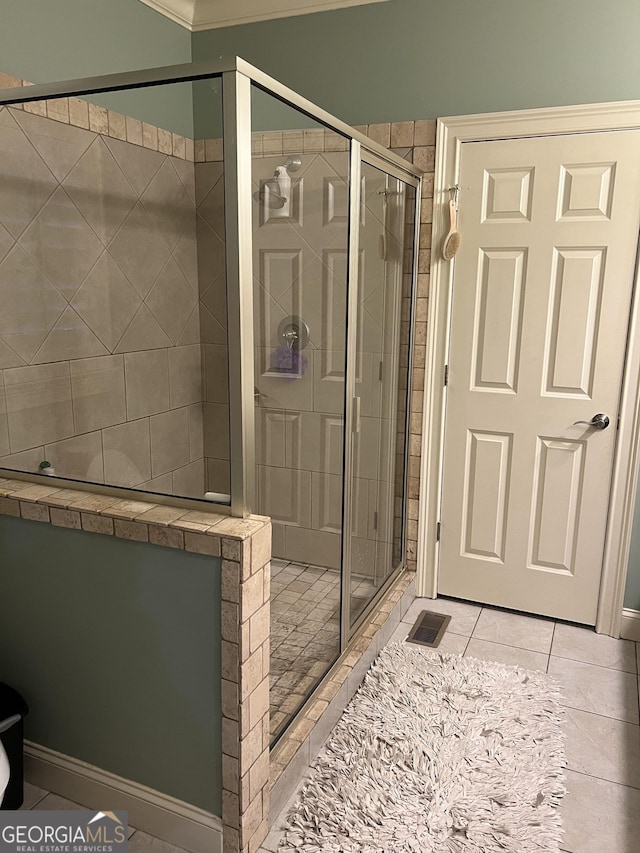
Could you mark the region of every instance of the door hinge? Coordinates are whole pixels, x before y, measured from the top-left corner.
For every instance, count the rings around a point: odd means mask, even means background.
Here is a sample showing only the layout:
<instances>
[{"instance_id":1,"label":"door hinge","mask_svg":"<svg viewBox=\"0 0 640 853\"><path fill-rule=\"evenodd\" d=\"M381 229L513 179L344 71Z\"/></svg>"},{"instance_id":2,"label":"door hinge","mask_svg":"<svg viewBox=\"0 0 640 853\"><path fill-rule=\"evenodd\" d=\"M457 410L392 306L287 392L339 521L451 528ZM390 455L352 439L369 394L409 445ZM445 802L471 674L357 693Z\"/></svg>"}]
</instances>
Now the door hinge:
<instances>
[{"instance_id":1,"label":"door hinge","mask_svg":"<svg viewBox=\"0 0 640 853\"><path fill-rule=\"evenodd\" d=\"M378 529L378 512L374 510L373 517L373 529L376 530Z\"/></svg>"},{"instance_id":2,"label":"door hinge","mask_svg":"<svg viewBox=\"0 0 640 853\"><path fill-rule=\"evenodd\" d=\"M441 532L441 522L437 522L436 529L436 542L440 542Z\"/></svg>"},{"instance_id":3,"label":"door hinge","mask_svg":"<svg viewBox=\"0 0 640 853\"><path fill-rule=\"evenodd\" d=\"M449 366L445 364L444 371L444 386L448 386L449 370Z\"/></svg>"},{"instance_id":4,"label":"door hinge","mask_svg":"<svg viewBox=\"0 0 640 853\"><path fill-rule=\"evenodd\" d=\"M380 361L379 364L379 381L382 381L383 379L383 361Z\"/></svg>"},{"instance_id":5,"label":"door hinge","mask_svg":"<svg viewBox=\"0 0 640 853\"><path fill-rule=\"evenodd\" d=\"M619 430L620 424L620 414L617 415L616 429Z\"/></svg>"}]
</instances>

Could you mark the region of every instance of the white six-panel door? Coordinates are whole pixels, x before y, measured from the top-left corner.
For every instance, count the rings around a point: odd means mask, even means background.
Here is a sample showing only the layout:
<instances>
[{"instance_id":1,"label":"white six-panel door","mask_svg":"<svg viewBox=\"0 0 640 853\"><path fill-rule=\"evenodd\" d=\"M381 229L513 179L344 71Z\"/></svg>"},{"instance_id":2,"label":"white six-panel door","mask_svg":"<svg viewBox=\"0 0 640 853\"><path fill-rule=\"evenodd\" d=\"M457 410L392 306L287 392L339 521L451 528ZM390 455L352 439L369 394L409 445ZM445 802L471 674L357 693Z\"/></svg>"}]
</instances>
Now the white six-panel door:
<instances>
[{"instance_id":1,"label":"white six-panel door","mask_svg":"<svg viewBox=\"0 0 640 853\"><path fill-rule=\"evenodd\" d=\"M614 447L640 219L640 131L622 131L461 144L459 225L463 241L455 262L446 418L438 593L589 624L595 624L601 573ZM600 412L611 418L609 427L601 430L574 421L587 421Z\"/></svg>"}]
</instances>

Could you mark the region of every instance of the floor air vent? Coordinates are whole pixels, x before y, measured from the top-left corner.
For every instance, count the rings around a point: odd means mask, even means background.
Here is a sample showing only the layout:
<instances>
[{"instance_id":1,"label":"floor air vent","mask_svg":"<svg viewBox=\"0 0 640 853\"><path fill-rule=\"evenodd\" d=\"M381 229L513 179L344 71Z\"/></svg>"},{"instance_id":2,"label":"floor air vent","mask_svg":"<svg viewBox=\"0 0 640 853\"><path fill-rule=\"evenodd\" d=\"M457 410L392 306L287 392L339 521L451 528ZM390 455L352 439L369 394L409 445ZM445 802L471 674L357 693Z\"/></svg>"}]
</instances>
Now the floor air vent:
<instances>
[{"instance_id":1,"label":"floor air vent","mask_svg":"<svg viewBox=\"0 0 640 853\"><path fill-rule=\"evenodd\" d=\"M416 621L407 638L407 642L409 642L436 648L439 644L451 619L450 615L445 615L429 611L422 611Z\"/></svg>"}]
</instances>

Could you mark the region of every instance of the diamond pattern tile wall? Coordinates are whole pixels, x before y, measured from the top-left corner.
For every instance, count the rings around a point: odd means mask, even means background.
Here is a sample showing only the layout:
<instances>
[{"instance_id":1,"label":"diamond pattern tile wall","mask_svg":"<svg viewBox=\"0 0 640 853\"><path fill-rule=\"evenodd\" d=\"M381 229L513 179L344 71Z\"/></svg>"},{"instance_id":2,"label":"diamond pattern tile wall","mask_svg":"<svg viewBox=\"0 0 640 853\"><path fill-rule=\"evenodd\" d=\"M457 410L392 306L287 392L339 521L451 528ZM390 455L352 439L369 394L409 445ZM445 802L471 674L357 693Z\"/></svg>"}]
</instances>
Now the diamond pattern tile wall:
<instances>
[{"instance_id":1,"label":"diamond pattern tile wall","mask_svg":"<svg viewBox=\"0 0 640 853\"><path fill-rule=\"evenodd\" d=\"M71 299L97 260L103 250L103 245L63 188L58 188L39 212L20 238L20 244L45 274L49 280L66 299Z\"/></svg>"},{"instance_id":2,"label":"diamond pattern tile wall","mask_svg":"<svg viewBox=\"0 0 640 853\"><path fill-rule=\"evenodd\" d=\"M94 333L71 306L67 306L51 331L33 358L31 363L38 364L66 361L77 358L83 358L96 357L109 354L107 350Z\"/></svg>"},{"instance_id":3,"label":"diamond pattern tile wall","mask_svg":"<svg viewBox=\"0 0 640 853\"><path fill-rule=\"evenodd\" d=\"M82 214L105 245L109 242L123 222L135 203L136 195L131 185L115 161L104 141L99 136L91 145L64 181L63 185Z\"/></svg>"},{"instance_id":4,"label":"diamond pattern tile wall","mask_svg":"<svg viewBox=\"0 0 640 853\"><path fill-rule=\"evenodd\" d=\"M152 180L142 196L142 202L153 223L155 229L172 251L175 247L189 220L193 215L193 204L174 168L171 161L167 158Z\"/></svg>"},{"instance_id":5,"label":"diamond pattern tile wall","mask_svg":"<svg viewBox=\"0 0 640 853\"><path fill-rule=\"evenodd\" d=\"M163 155L119 140L111 139L105 139L106 144L126 177L133 187L137 195L142 195L151 180L166 159Z\"/></svg>"},{"instance_id":6,"label":"diamond pattern tile wall","mask_svg":"<svg viewBox=\"0 0 640 853\"><path fill-rule=\"evenodd\" d=\"M156 489L201 497L205 487L202 430L192 429L196 409L202 422L203 380L199 357L200 339L199 283L195 220L195 176L194 163L19 110L0 107L0 467L34 471L49 452L62 476ZM178 467L152 478L149 417L154 417L154 447L168 446ZM144 389L137 387L135 373L128 374L122 354L149 354ZM162 402L146 408L142 396L151 389L162 388ZM225 268L219 237L211 261ZM168 376L169 349L175 369Z\"/></svg>"},{"instance_id":7,"label":"diamond pattern tile wall","mask_svg":"<svg viewBox=\"0 0 640 853\"><path fill-rule=\"evenodd\" d=\"M0 150L2 154L0 161L0 222L16 239L30 223L57 186L57 181L15 121L8 108L0 111Z\"/></svg>"},{"instance_id":8,"label":"diamond pattern tile wall","mask_svg":"<svg viewBox=\"0 0 640 853\"><path fill-rule=\"evenodd\" d=\"M145 298L169 257L170 253L165 243L157 232L151 219L141 203L137 203L108 247L109 252L142 298Z\"/></svg>"},{"instance_id":9,"label":"diamond pattern tile wall","mask_svg":"<svg viewBox=\"0 0 640 853\"><path fill-rule=\"evenodd\" d=\"M94 134L76 127L47 119L43 117L20 111L14 111L15 119L58 181L63 181L95 138Z\"/></svg>"},{"instance_id":10,"label":"diamond pattern tile wall","mask_svg":"<svg viewBox=\"0 0 640 853\"><path fill-rule=\"evenodd\" d=\"M227 313L226 298L223 164L219 162L196 163L195 174L195 196L197 213L195 228L199 284L199 311L200 337L204 359L203 368L204 390L203 433L206 461L205 483L207 491L228 493L230 487L229 446L228 367L226 358L217 358L216 354L227 351Z\"/></svg>"},{"instance_id":11,"label":"diamond pattern tile wall","mask_svg":"<svg viewBox=\"0 0 640 853\"><path fill-rule=\"evenodd\" d=\"M145 302L173 343L177 343L196 302L196 294L183 275L174 259L171 257L160 274Z\"/></svg>"},{"instance_id":12,"label":"diamond pattern tile wall","mask_svg":"<svg viewBox=\"0 0 640 853\"><path fill-rule=\"evenodd\" d=\"M1 262L15 242L5 227L0 224L0 260Z\"/></svg>"},{"instance_id":13,"label":"diamond pattern tile wall","mask_svg":"<svg viewBox=\"0 0 640 853\"><path fill-rule=\"evenodd\" d=\"M2 307L0 314L0 336L25 362L29 363L66 307L66 301L24 250L16 244L0 264L0 303Z\"/></svg>"},{"instance_id":14,"label":"diamond pattern tile wall","mask_svg":"<svg viewBox=\"0 0 640 853\"><path fill-rule=\"evenodd\" d=\"M112 352L126 330L141 304L141 299L124 274L108 252L104 251L95 265L74 297L71 304L87 324L96 334L109 351Z\"/></svg>"}]
</instances>

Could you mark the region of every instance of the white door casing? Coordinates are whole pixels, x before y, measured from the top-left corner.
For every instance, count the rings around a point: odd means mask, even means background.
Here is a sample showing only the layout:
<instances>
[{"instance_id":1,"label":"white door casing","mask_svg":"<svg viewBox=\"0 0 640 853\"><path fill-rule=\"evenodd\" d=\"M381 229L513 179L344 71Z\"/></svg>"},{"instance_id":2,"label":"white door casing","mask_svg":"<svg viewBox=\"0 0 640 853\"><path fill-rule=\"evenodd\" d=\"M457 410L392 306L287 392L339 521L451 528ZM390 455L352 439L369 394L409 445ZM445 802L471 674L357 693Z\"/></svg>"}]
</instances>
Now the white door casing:
<instances>
[{"instance_id":1,"label":"white door casing","mask_svg":"<svg viewBox=\"0 0 640 853\"><path fill-rule=\"evenodd\" d=\"M439 593L589 624L596 621L617 418L627 336L640 215L640 130L463 143L460 162L460 227L465 237L455 262L445 436ZM603 431L575 421L589 421L595 413L606 413L612 423Z\"/></svg>"},{"instance_id":2,"label":"white door casing","mask_svg":"<svg viewBox=\"0 0 640 853\"><path fill-rule=\"evenodd\" d=\"M418 593L433 597L437 594L439 549L437 526L441 511L442 459L446 394L443 379L448 343L453 264L439 260L437 252L448 229L446 210L449 197L448 188L458 181L462 144L466 142L640 128L640 102L622 102L440 119L438 123L434 201L433 253L430 288L430 320L428 328L418 549ZM626 364L619 407L620 423L615 438L614 458L596 629L614 636L619 636L627 564L640 457L640 338L638 328L640 309L636 287L631 309Z\"/></svg>"}]
</instances>

